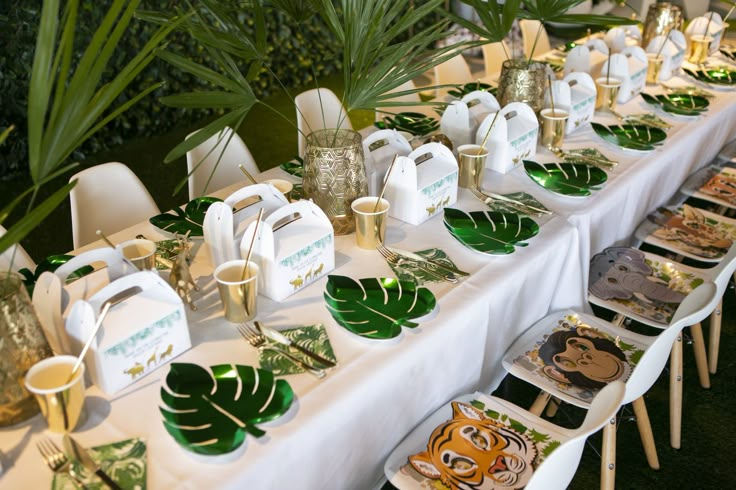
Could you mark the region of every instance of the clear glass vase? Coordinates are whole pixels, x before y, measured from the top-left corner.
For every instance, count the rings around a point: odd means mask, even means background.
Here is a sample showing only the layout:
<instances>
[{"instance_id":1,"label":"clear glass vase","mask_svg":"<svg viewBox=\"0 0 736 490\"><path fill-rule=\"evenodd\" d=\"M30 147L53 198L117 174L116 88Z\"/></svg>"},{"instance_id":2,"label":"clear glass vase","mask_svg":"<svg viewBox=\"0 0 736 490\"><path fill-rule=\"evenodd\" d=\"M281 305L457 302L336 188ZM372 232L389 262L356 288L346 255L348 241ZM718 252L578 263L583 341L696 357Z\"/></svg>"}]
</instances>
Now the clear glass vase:
<instances>
[{"instance_id":1,"label":"clear glass vase","mask_svg":"<svg viewBox=\"0 0 736 490\"><path fill-rule=\"evenodd\" d=\"M33 396L25 389L24 378L29 368L42 359L51 356L52 352L45 338L43 331L21 277L7 271L0 271L0 426L7 426L24 421L38 413L40 409Z\"/></svg>"},{"instance_id":2,"label":"clear glass vase","mask_svg":"<svg viewBox=\"0 0 736 490\"><path fill-rule=\"evenodd\" d=\"M330 220L337 236L351 233L356 229L351 205L354 200L368 195L368 189L361 135L355 131L343 129L326 129L315 131L307 136L307 147L304 160L303 190L306 198L311 199L323 210Z\"/></svg>"}]
</instances>

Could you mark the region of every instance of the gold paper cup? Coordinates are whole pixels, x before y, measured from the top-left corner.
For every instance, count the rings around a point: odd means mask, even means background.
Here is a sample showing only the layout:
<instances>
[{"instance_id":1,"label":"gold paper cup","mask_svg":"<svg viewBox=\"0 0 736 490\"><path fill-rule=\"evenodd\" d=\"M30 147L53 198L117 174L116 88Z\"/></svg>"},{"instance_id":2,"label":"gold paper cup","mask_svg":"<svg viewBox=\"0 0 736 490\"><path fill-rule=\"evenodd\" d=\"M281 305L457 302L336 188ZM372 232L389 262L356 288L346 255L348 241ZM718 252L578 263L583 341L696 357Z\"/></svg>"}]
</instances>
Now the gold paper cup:
<instances>
[{"instance_id":1,"label":"gold paper cup","mask_svg":"<svg viewBox=\"0 0 736 490\"><path fill-rule=\"evenodd\" d=\"M540 113L542 120L542 124L541 141L542 145L549 149L560 149L564 141L566 126L569 115L567 111L559 109L554 110L550 109L543 109Z\"/></svg>"},{"instance_id":2,"label":"gold paper cup","mask_svg":"<svg viewBox=\"0 0 736 490\"><path fill-rule=\"evenodd\" d=\"M458 148L459 164L459 171L458 186L464 188L479 189L481 184L488 154L488 150L479 145L471 144L463 145Z\"/></svg>"},{"instance_id":3,"label":"gold paper cup","mask_svg":"<svg viewBox=\"0 0 736 490\"><path fill-rule=\"evenodd\" d=\"M597 92L595 109L606 112L616 110L617 98L621 84L621 80L611 77L602 77L597 79L596 80Z\"/></svg>"},{"instance_id":4,"label":"gold paper cup","mask_svg":"<svg viewBox=\"0 0 736 490\"><path fill-rule=\"evenodd\" d=\"M663 56L652 53L647 53L648 60L648 64L646 76L646 83L649 85L657 85L659 82L659 78L664 58Z\"/></svg>"},{"instance_id":5,"label":"gold paper cup","mask_svg":"<svg viewBox=\"0 0 736 490\"><path fill-rule=\"evenodd\" d=\"M293 184L287 180L281 179L270 179L263 182L264 183L273 185L277 190L283 194L288 201L291 201L291 194L293 190Z\"/></svg>"},{"instance_id":6,"label":"gold paper cup","mask_svg":"<svg viewBox=\"0 0 736 490\"><path fill-rule=\"evenodd\" d=\"M144 239L134 239L123 242L116 247L134 266L140 270L151 270L155 269L156 260L156 243L150 240Z\"/></svg>"},{"instance_id":7,"label":"gold paper cup","mask_svg":"<svg viewBox=\"0 0 736 490\"><path fill-rule=\"evenodd\" d=\"M709 48L710 44L713 40L712 36L694 35L690 37L690 41L687 58L688 63L700 64L704 63L708 56Z\"/></svg>"},{"instance_id":8,"label":"gold paper cup","mask_svg":"<svg viewBox=\"0 0 736 490\"><path fill-rule=\"evenodd\" d=\"M248 268L245 274L242 273L246 263L246 260L234 260L223 263L215 269L214 274L221 300L224 308L225 318L229 321L235 323L242 323L254 319L257 313L257 296L259 268L253 261L248 262Z\"/></svg>"},{"instance_id":9,"label":"gold paper cup","mask_svg":"<svg viewBox=\"0 0 736 490\"><path fill-rule=\"evenodd\" d=\"M77 357L66 355L47 358L33 365L28 371L25 377L25 385L27 390L34 394L49 428L53 432L62 433L71 432L84 418L84 401L85 397L84 364L82 364L72 380L68 381Z\"/></svg>"},{"instance_id":10,"label":"gold paper cup","mask_svg":"<svg viewBox=\"0 0 736 490\"><path fill-rule=\"evenodd\" d=\"M386 223L390 204L386 199L381 199L376 211L374 211L378 197L370 196L354 200L351 205L355 217L356 231L356 240L359 247L365 249L374 249L384 243Z\"/></svg>"}]
</instances>

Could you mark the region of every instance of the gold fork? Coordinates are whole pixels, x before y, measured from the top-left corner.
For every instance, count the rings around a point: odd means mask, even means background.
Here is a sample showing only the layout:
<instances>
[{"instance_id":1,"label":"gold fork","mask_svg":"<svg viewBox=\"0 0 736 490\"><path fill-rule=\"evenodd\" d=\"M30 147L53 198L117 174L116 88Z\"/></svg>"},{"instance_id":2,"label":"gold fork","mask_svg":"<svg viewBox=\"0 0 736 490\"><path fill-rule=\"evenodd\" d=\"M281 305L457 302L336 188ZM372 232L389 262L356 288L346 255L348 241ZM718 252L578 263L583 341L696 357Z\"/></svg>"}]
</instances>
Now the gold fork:
<instances>
[{"instance_id":1,"label":"gold fork","mask_svg":"<svg viewBox=\"0 0 736 490\"><path fill-rule=\"evenodd\" d=\"M82 480L77 475L73 468L72 464L63 451L59 449L54 442L49 439L42 439L37 443L37 447L44 461L51 470L56 474L68 474L80 488L86 488Z\"/></svg>"},{"instance_id":2,"label":"gold fork","mask_svg":"<svg viewBox=\"0 0 736 490\"><path fill-rule=\"evenodd\" d=\"M246 324L242 324L237 327L242 337L252 346L258 349L261 353L265 350L269 350L281 354L295 364L319 379L324 377L325 373L322 369L318 369L304 362L300 359L281 349L267 342L266 338L252 327Z\"/></svg>"},{"instance_id":3,"label":"gold fork","mask_svg":"<svg viewBox=\"0 0 736 490\"><path fill-rule=\"evenodd\" d=\"M400 255L394 252L382 245L378 245L377 250L389 263L396 265L400 265L406 261L410 261L419 268L438 279L452 283L457 283L458 279L454 275L442 274L434 270L425 264Z\"/></svg>"}]
</instances>

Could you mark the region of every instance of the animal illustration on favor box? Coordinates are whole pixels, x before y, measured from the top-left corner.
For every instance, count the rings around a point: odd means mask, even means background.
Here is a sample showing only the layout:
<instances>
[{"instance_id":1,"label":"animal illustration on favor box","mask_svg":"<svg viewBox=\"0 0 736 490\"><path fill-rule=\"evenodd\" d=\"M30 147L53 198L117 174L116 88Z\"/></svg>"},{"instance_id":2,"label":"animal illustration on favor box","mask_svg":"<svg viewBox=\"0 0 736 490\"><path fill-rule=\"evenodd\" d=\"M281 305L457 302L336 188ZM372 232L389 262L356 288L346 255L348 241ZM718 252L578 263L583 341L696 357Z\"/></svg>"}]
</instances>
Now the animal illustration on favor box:
<instances>
[{"instance_id":1,"label":"animal illustration on favor box","mask_svg":"<svg viewBox=\"0 0 736 490\"><path fill-rule=\"evenodd\" d=\"M191 242L188 237L189 231L183 237L175 235L179 243L179 253L176 257L169 276L169 283L185 303L194 311L196 307L193 302L191 295L191 289L199 292L199 288L194 281L192 277L188 262L189 260L189 254L191 247Z\"/></svg>"},{"instance_id":2,"label":"animal illustration on favor box","mask_svg":"<svg viewBox=\"0 0 736 490\"><path fill-rule=\"evenodd\" d=\"M688 205L683 205L682 214L672 214L663 226L654 231L653 236L668 241L674 241L679 242L680 247L687 252L707 258L721 257L731 246L734 241L725 236L723 232L708 222L705 217L699 210Z\"/></svg>"},{"instance_id":3,"label":"animal illustration on favor box","mask_svg":"<svg viewBox=\"0 0 736 490\"><path fill-rule=\"evenodd\" d=\"M312 278L313 272L312 270L313 266L310 266L310 267L306 274L305 273L304 282L307 282Z\"/></svg>"},{"instance_id":4,"label":"animal illustration on favor box","mask_svg":"<svg viewBox=\"0 0 736 490\"><path fill-rule=\"evenodd\" d=\"M428 213L428 215L433 215L436 211L437 208L436 205L432 204L431 206L426 208L426 210Z\"/></svg>"},{"instance_id":5,"label":"animal illustration on favor box","mask_svg":"<svg viewBox=\"0 0 736 490\"><path fill-rule=\"evenodd\" d=\"M736 176L722 172L712 177L700 190L703 193L710 195L736 206Z\"/></svg>"},{"instance_id":6,"label":"animal illustration on favor box","mask_svg":"<svg viewBox=\"0 0 736 490\"><path fill-rule=\"evenodd\" d=\"M173 344L169 344L166 350L160 354L159 358L159 362L163 361L165 357L167 357L171 355L173 350Z\"/></svg>"},{"instance_id":7,"label":"animal illustration on favor box","mask_svg":"<svg viewBox=\"0 0 736 490\"><path fill-rule=\"evenodd\" d=\"M447 196L443 201L442 199L441 206L443 207L447 206L450 200L450 196Z\"/></svg>"},{"instance_id":8,"label":"animal illustration on favor box","mask_svg":"<svg viewBox=\"0 0 736 490\"><path fill-rule=\"evenodd\" d=\"M503 425L469 404L452 402L453 418L434 429L427 445L427 450L409 457L409 462L416 471L428 478L440 481L452 489L519 489L525 487L534 472L533 464L537 456L537 449L531 439L525 434Z\"/></svg>"},{"instance_id":9,"label":"animal illustration on favor box","mask_svg":"<svg viewBox=\"0 0 736 490\"><path fill-rule=\"evenodd\" d=\"M295 290L302 286L304 282L304 281L301 275L299 275L294 279L288 282L294 287L294 291Z\"/></svg>"},{"instance_id":10,"label":"animal illustration on favor box","mask_svg":"<svg viewBox=\"0 0 736 490\"><path fill-rule=\"evenodd\" d=\"M147 361L146 366L146 367L150 367L153 363L155 367L157 357L156 353L156 349L155 348L152 354Z\"/></svg>"},{"instance_id":11,"label":"animal illustration on favor box","mask_svg":"<svg viewBox=\"0 0 736 490\"><path fill-rule=\"evenodd\" d=\"M141 363L137 362L136 362L133 367L123 371L125 374L129 374L131 377L133 379L142 374L145 368L144 367Z\"/></svg>"},{"instance_id":12,"label":"animal illustration on favor box","mask_svg":"<svg viewBox=\"0 0 736 490\"><path fill-rule=\"evenodd\" d=\"M314 270L314 277L316 278L322 273L324 265L323 263L320 263L319 267Z\"/></svg>"}]
</instances>

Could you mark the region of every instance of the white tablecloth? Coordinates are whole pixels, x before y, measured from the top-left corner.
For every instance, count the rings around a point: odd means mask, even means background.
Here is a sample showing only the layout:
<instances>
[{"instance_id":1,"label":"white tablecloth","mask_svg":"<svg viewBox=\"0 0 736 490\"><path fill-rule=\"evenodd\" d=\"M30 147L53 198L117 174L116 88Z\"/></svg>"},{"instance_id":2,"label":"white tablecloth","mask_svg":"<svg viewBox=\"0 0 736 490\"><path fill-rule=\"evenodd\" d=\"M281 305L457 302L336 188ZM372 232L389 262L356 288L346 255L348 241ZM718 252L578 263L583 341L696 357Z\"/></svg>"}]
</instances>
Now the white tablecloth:
<instances>
[{"instance_id":1,"label":"white tablecloth","mask_svg":"<svg viewBox=\"0 0 736 490\"><path fill-rule=\"evenodd\" d=\"M259 297L259 319L277 328L324 322L340 365L320 382L306 374L287 377L297 396L294 408L281 420L263 425L268 435L258 440L248 435L245 450L229 462L218 460L203 461L180 448L164 430L158 410L161 381L168 371L165 366L110 399L93 386L87 396L88 421L76 433L84 445L95 445L135 436L146 438L148 445L148 488L274 488L337 489L374 487L382 478L382 465L392 448L421 420L454 395L495 387L504 375L499 360L514 338L551 309L583 308L588 264L591 254L616 243L625 243L640 220L659 204L667 200L689 173L707 162L729 138L736 124L734 93L720 94L707 115L696 121L676 122L663 148L647 155L628 155L601 142L588 127L568 138L565 148L594 145L620 162L603 190L586 200L558 197L538 187L519 169L505 176L487 173L483 187L495 191L528 191L558 214L543 221L539 235L508 257L489 257L466 249L447 234L439 216L418 227L391 220L386 242L411 251L438 246L447 252L460 268L473 274L458 285L442 284L429 286L438 298L439 310L435 318L391 341L368 341L345 331L331 319L322 301L325 278L279 304ZM188 315L194 347L175 360L206 365L226 363L257 364L257 353L240 339L233 326L223 320L204 246L198 253L193 270L203 291L196 295L199 310ZM0 432L0 447L6 472L0 479L1 488L45 488L52 476L36 453L35 440L48 434L39 416L32 423ZM356 278L389 275L391 270L376 252L356 249L353 236L337 237L336 273ZM142 233L154 240L163 236L145 222L112 237L116 243ZM483 205L463 189L456 207L467 210L483 209ZM620 109L625 114L649 109L634 101ZM260 177L266 179L282 172L273 169Z\"/></svg>"}]
</instances>

